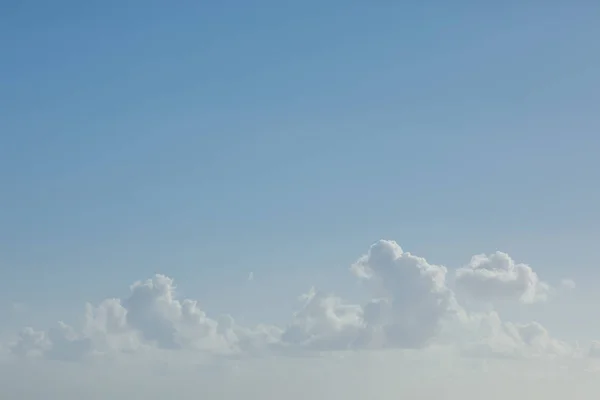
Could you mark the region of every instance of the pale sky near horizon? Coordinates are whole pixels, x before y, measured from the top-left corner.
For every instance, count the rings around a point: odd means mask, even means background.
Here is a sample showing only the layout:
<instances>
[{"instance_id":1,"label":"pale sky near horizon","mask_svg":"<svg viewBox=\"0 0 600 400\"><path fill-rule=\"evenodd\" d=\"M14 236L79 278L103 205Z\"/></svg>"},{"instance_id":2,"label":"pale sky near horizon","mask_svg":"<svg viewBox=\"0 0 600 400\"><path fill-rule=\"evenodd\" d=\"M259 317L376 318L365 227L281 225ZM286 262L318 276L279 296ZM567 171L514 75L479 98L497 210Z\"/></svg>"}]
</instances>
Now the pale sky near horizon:
<instances>
[{"instance_id":1,"label":"pale sky near horizon","mask_svg":"<svg viewBox=\"0 0 600 400\"><path fill-rule=\"evenodd\" d=\"M479 391L461 384L485 375L485 367L513 382L527 380L535 359L552 359L554 396L573 382L592 385L600 337L597 246L599 240L600 120L600 6L590 2L427 2L302 1L287 5L273 0L176 3L134 0L123 2L0 2L0 272L0 371L11 371L6 383L15 397L36 400L47 389L51 399L95 393L100 398L133 390L117 374L143 364L149 367L134 379L156 393L184 385L183 398L194 395L191 381L201 378L212 388L229 379L240 384L213 398L233 399L257 378L256 398L287 389L264 378L287 369L314 381L312 365L330 371L336 384L311 386L311 397L333 396L332 387L351 378L366 358L372 361L371 387L361 395L385 398L407 394L469 399ZM372 372L396 367L411 373L407 358L425 366L437 365L439 378L450 385L427 389L423 377L392 384L396 378ZM76 386L65 377L81 363L81 381ZM532 392L541 397L548 383L532 384ZM95 383L101 376L111 382L99 392ZM337 396L358 396L358 389L346 389ZM350 350L343 368L332 367ZM189 369L199 361L206 369ZM37 385L25 385L28 374Z\"/></svg>"}]
</instances>

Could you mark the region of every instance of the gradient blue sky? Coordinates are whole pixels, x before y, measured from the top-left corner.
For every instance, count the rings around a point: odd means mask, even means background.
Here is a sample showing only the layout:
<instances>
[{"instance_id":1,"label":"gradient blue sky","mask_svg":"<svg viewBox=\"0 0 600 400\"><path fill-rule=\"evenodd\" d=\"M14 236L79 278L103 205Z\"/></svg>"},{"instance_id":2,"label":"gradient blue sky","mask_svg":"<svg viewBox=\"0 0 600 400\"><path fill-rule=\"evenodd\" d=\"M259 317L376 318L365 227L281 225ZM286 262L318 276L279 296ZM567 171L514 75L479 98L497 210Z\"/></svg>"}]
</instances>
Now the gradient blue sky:
<instances>
[{"instance_id":1,"label":"gradient blue sky","mask_svg":"<svg viewBox=\"0 0 600 400\"><path fill-rule=\"evenodd\" d=\"M181 293L198 299L213 312L231 312L239 321L278 320L288 316L297 296L313 284L352 298L356 285L346 268L380 237L397 240L405 249L452 268L465 264L473 254L501 250L533 265L541 276L553 282L565 277L576 279L580 291L569 301L592 305L598 272L600 145L600 41L600 7L591 2L504 2L492 5L470 1L430 2L303 1L292 3L238 0L217 2L111 1L2 2L0 16L0 269L0 304L8 326L80 316L83 303L125 293L130 283L161 271L177 279ZM565 312L560 323L543 321L556 332L571 315ZM13 302L24 303L29 311L10 312ZM600 338L599 325L585 333ZM255 281L245 280L252 270Z\"/></svg>"}]
</instances>

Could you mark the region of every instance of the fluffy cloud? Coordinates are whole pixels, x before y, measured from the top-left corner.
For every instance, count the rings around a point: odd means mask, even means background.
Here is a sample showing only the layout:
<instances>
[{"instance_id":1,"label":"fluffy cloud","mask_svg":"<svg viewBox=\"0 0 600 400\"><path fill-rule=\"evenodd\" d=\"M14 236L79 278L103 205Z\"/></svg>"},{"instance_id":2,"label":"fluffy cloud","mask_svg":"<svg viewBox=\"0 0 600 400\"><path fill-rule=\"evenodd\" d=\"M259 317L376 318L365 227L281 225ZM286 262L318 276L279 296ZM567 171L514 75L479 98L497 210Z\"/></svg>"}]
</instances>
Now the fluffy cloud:
<instances>
[{"instance_id":1,"label":"fluffy cloud","mask_svg":"<svg viewBox=\"0 0 600 400\"><path fill-rule=\"evenodd\" d=\"M454 301L452 292L446 285L447 270L444 266L431 265L425 259L406 252L394 241L381 240L371 246L367 254L361 257L351 268L355 275L367 282L374 297L364 308L365 323L370 331L380 333L386 346L405 348L417 348L425 346L430 340L436 336L444 319L453 312Z\"/></svg>"},{"instance_id":2,"label":"fluffy cloud","mask_svg":"<svg viewBox=\"0 0 600 400\"><path fill-rule=\"evenodd\" d=\"M46 333L42 331L37 331L30 327L26 327L18 335L18 340L11 346L11 350L15 355L30 357L37 357L41 356L50 349L52 345Z\"/></svg>"},{"instance_id":3,"label":"fluffy cloud","mask_svg":"<svg viewBox=\"0 0 600 400\"><path fill-rule=\"evenodd\" d=\"M92 345L91 340L78 334L69 326L60 321L57 327L51 329L47 332L41 331L37 331L29 327L21 331L16 342L11 347L12 353L20 356L29 357L45 357L49 359L68 361L74 361L79 360L86 356L92 349Z\"/></svg>"},{"instance_id":4,"label":"fluffy cloud","mask_svg":"<svg viewBox=\"0 0 600 400\"><path fill-rule=\"evenodd\" d=\"M231 317L223 316L218 320L211 319L199 307L196 301L187 299L181 301L176 298L174 280L161 274L150 279L132 284L129 297L122 299L106 299L97 306L86 305L85 323L80 334L64 323L46 332L27 328L21 332L17 340L11 347L14 354L29 356L44 356L51 359L70 360L80 359L92 353L99 355L119 352L130 353L153 347L166 350L196 350L219 354L232 354L242 350L250 352L255 348L273 341L271 336L276 337L279 333L278 329L260 326L255 329L250 329L237 326Z\"/></svg>"},{"instance_id":5,"label":"fluffy cloud","mask_svg":"<svg viewBox=\"0 0 600 400\"><path fill-rule=\"evenodd\" d=\"M143 340L156 344L159 348L168 349L175 349L192 348L227 352L230 348L230 344L226 337L219 332L218 322L207 317L205 313L200 309L196 301L190 300L180 301L176 298L174 280L163 275L156 275L155 277L144 282L138 282L131 286L131 295L122 302L127 324L139 334Z\"/></svg>"},{"instance_id":6,"label":"fluffy cloud","mask_svg":"<svg viewBox=\"0 0 600 400\"><path fill-rule=\"evenodd\" d=\"M319 292L312 288L308 293L302 296L303 306L294 316L293 321L284 332L282 336L283 343L302 346L312 349L323 349L327 350L336 349L348 349L356 347L364 331L365 327L362 308L357 305L344 304L340 298Z\"/></svg>"},{"instance_id":7,"label":"fluffy cloud","mask_svg":"<svg viewBox=\"0 0 600 400\"><path fill-rule=\"evenodd\" d=\"M179 299L173 279L161 274L133 284L127 297L121 299L109 298L96 305L87 304L83 326L79 330L62 323L49 331L23 330L10 348L14 355L69 361L110 355L137 354L156 350L164 352L193 353L228 357L278 355L297 353L369 349L422 349L432 346L449 346L460 350L463 355L482 357L518 357L565 356L573 353L570 346L551 337L545 328L538 323L516 324L502 321L497 312L471 313L460 305L447 281L448 270L445 266L430 264L426 259L406 252L394 241L380 240L372 245L351 267L351 271L364 285L369 299L362 304L355 304L313 288L300 298L302 305L284 328L266 324L253 327L241 327L231 316L223 315L210 318L193 299ZM548 294L549 289L526 264L516 264L505 253L496 253L490 256L474 256L468 267L457 270L456 287L478 298L489 299L508 297L530 302L542 299Z\"/></svg>"},{"instance_id":8,"label":"fluffy cloud","mask_svg":"<svg viewBox=\"0 0 600 400\"><path fill-rule=\"evenodd\" d=\"M541 357L545 356L556 357L574 355L574 349L567 343L551 337L548 331L538 322L532 322L524 324L519 324L508 322L503 322L497 312L470 314L469 331L465 335L471 334L470 340L464 341L461 350L464 355L472 357L518 358L527 357Z\"/></svg>"},{"instance_id":9,"label":"fluffy cloud","mask_svg":"<svg viewBox=\"0 0 600 400\"><path fill-rule=\"evenodd\" d=\"M453 315L455 303L452 291L447 287L445 279L447 271L445 267L430 264L424 259L403 251L395 241L381 240L372 245L367 253L358 259L351 268L356 276L367 283L372 299L364 305L344 304L342 299L313 290L302 298L305 302L302 309L295 315L293 323L287 328L282 337L284 342L303 345L313 349L327 349L386 348L420 348L426 346L438 333L445 318Z\"/></svg>"},{"instance_id":10,"label":"fluffy cloud","mask_svg":"<svg viewBox=\"0 0 600 400\"><path fill-rule=\"evenodd\" d=\"M481 254L473 256L468 265L456 271L456 283L458 289L479 300L490 301L501 299L515 299L525 303L532 303L547 300L551 290L551 286L540 280L538 276L529 265L517 263L507 254L502 252L496 252L490 255Z\"/></svg>"},{"instance_id":11,"label":"fluffy cloud","mask_svg":"<svg viewBox=\"0 0 600 400\"><path fill-rule=\"evenodd\" d=\"M89 354L92 350L92 342L89 338L77 333L73 328L59 321L58 327L49 330L48 337L52 345L45 355L47 358L56 360L73 361L78 360Z\"/></svg>"}]
</instances>

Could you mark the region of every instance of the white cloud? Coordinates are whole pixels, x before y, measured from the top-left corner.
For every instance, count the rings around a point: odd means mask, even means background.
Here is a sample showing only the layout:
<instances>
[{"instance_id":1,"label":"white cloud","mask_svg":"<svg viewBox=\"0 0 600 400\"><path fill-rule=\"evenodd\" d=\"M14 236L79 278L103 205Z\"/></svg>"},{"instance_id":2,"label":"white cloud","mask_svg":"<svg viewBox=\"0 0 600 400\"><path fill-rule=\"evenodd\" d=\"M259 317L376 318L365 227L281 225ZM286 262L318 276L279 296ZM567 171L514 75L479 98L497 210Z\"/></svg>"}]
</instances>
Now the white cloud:
<instances>
[{"instance_id":1,"label":"white cloud","mask_svg":"<svg viewBox=\"0 0 600 400\"><path fill-rule=\"evenodd\" d=\"M47 331L37 331L29 327L22 330L19 334L18 338L10 347L11 352L16 355L23 356L29 358L44 357L49 359L67 361L77 361L82 359L92 352L92 343L90 339L77 333L69 326L61 322L59 322L57 327L52 328Z\"/></svg>"},{"instance_id":2,"label":"white cloud","mask_svg":"<svg viewBox=\"0 0 600 400\"><path fill-rule=\"evenodd\" d=\"M353 274L363 283L369 298L362 304L355 304L313 288L300 298L302 305L285 326L279 327L267 323L252 327L241 326L229 315L209 317L195 300L179 299L173 278L162 275L134 283L128 296L122 299L109 298L96 305L87 304L83 326L79 330L62 323L49 331L23 330L10 348L13 355L68 361L125 356L143 357L153 354L194 354L210 358L262 357L352 350L454 348L464 356L494 358L566 357L573 354L573 347L552 337L543 326L536 322L520 324L502 321L497 312L477 313L466 310L460 305L446 279L448 272L445 266L430 264L426 259L406 252L394 241L380 240L372 245L351 267ZM457 279L458 287L476 297L488 299L507 297L529 302L543 298L550 290L527 265L514 263L504 252L489 256L475 256L467 268L459 269Z\"/></svg>"},{"instance_id":3,"label":"white cloud","mask_svg":"<svg viewBox=\"0 0 600 400\"><path fill-rule=\"evenodd\" d=\"M190 300L179 301L176 297L174 280L163 275L156 275L155 277L144 282L136 282L131 288L131 295L122 301L122 305L126 312L125 316L128 326L138 332L143 340L156 344L159 348L172 349L193 348L223 351L229 350L229 344L226 338L218 332L218 322L208 317L199 307L196 301Z\"/></svg>"},{"instance_id":4,"label":"white cloud","mask_svg":"<svg viewBox=\"0 0 600 400\"><path fill-rule=\"evenodd\" d=\"M69 361L77 361L87 356L93 350L91 339L78 333L71 327L59 321L58 327L53 328L48 331L48 337L52 345L45 355L47 358L51 359Z\"/></svg>"},{"instance_id":5,"label":"white cloud","mask_svg":"<svg viewBox=\"0 0 600 400\"><path fill-rule=\"evenodd\" d=\"M105 345L109 348L126 348L132 351L145 345L153 345L159 348L173 350L197 350L222 354L232 354L242 350L250 351L252 346L261 347L261 339L266 343L271 342L270 336L275 334L276 330L261 326L254 329L239 327L231 317L225 316L215 319L208 317L195 300L188 299L178 300L173 279L162 275L157 275L153 278L142 282L137 282L131 286L131 295L123 300L113 299L105 301L96 309L88 305L87 329L91 336L95 333L106 341Z\"/></svg>"},{"instance_id":6,"label":"white cloud","mask_svg":"<svg viewBox=\"0 0 600 400\"><path fill-rule=\"evenodd\" d=\"M42 331L37 331L30 327L25 327L18 335L18 339L10 348L13 353L20 356L31 357L40 357L51 348L51 343L46 332Z\"/></svg>"},{"instance_id":7,"label":"white cloud","mask_svg":"<svg viewBox=\"0 0 600 400\"><path fill-rule=\"evenodd\" d=\"M594 341L584 355L579 348L553 337L539 322L505 322L494 308L493 300L506 297L523 302L538 300L549 293L533 272L508 261L508 256L474 258L469 269L491 271L486 281L478 272L457 283L458 288L481 300L492 301L487 311L468 310L458 302L446 268L404 251L395 241L382 240L373 244L350 268L362 285L366 299L361 302L353 302L315 288L301 296L298 310L280 327L266 323L251 327L241 326L229 315L209 316L196 300L179 298L173 278L162 275L134 283L126 297L106 299L95 305L87 304L81 327L59 323L47 331L24 328L13 342L0 348L0 369L0 385L7 398L33 399L128 398L161 399L176 393L178 398L262 399L341 398L350 400L368 398L393 399L397 398L500 399L563 399L566 395L583 400L595 398L600 386L585 374L595 370L600 345ZM493 292L489 297L479 295L485 287ZM575 287L562 282L561 287Z\"/></svg>"},{"instance_id":8,"label":"white cloud","mask_svg":"<svg viewBox=\"0 0 600 400\"><path fill-rule=\"evenodd\" d=\"M386 347L417 348L425 346L438 333L442 320L453 313L454 302L453 293L446 285L447 270L444 266L431 265L425 259L406 252L394 241L381 240L371 246L367 254L363 256L351 267L357 277L366 280L375 298L364 307L365 323L371 332L382 334Z\"/></svg>"},{"instance_id":9,"label":"white cloud","mask_svg":"<svg viewBox=\"0 0 600 400\"><path fill-rule=\"evenodd\" d=\"M463 291L474 298L485 301L492 301L500 299L512 299L527 303L533 303L547 300L551 291L550 285L540 280L536 272L528 265L521 263L516 263L508 254L501 252L496 252L490 255L481 254L473 256L468 265L457 270L456 275L457 289Z\"/></svg>"},{"instance_id":10,"label":"white cloud","mask_svg":"<svg viewBox=\"0 0 600 400\"><path fill-rule=\"evenodd\" d=\"M469 329L463 334L471 336L461 344L461 350L464 355L472 357L518 358L529 357L562 357L575 355L574 348L565 342L553 338L543 326L537 322L522 324L503 322L497 312L471 314L467 325Z\"/></svg>"},{"instance_id":11,"label":"white cloud","mask_svg":"<svg viewBox=\"0 0 600 400\"><path fill-rule=\"evenodd\" d=\"M302 309L295 314L292 322L283 333L282 338L283 343L303 346L313 349L337 350L355 348L365 328L363 317L363 311L360 306L344 304L340 298L319 292L312 288L309 292L301 297L304 302Z\"/></svg>"}]
</instances>

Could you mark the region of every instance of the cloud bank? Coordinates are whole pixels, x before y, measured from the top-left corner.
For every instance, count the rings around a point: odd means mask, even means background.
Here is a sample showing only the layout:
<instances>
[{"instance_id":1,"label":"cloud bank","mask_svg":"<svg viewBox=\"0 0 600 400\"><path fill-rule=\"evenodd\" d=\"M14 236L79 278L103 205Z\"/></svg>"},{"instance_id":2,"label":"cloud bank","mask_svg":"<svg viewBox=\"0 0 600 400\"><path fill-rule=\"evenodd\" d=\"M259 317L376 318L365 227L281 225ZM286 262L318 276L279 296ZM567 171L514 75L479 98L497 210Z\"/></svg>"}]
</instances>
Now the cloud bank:
<instances>
[{"instance_id":1,"label":"cloud bank","mask_svg":"<svg viewBox=\"0 0 600 400\"><path fill-rule=\"evenodd\" d=\"M550 300L554 287L542 281L530 266L513 261L507 254L499 252L489 255L477 255L465 266L454 271L454 286L450 286L446 266L431 264L425 259L405 251L393 240L379 240L350 266L350 272L361 282L369 300L362 304L352 304L334 295L312 288L300 298L300 306L285 326L276 326L267 323L255 326L241 326L229 315L211 316L193 299L179 299L174 279L159 274L147 280L134 283L125 299L109 298L96 305L86 304L83 326L73 327L60 322L49 330L23 329L14 341L4 346L13 358L77 361L141 355L156 351L178 354L197 354L212 358L236 358L318 354L323 352L397 350L429 350L433 348L443 348L465 357L490 358L574 357L579 354L577 348L554 337L538 322L520 324L502 320L497 311L473 312L464 308L457 300L458 293L468 296L474 300L492 304L498 300L512 300L523 305ZM558 285L563 288L574 288L574 282L566 279ZM597 345L588 353L598 355Z\"/></svg>"}]
</instances>

